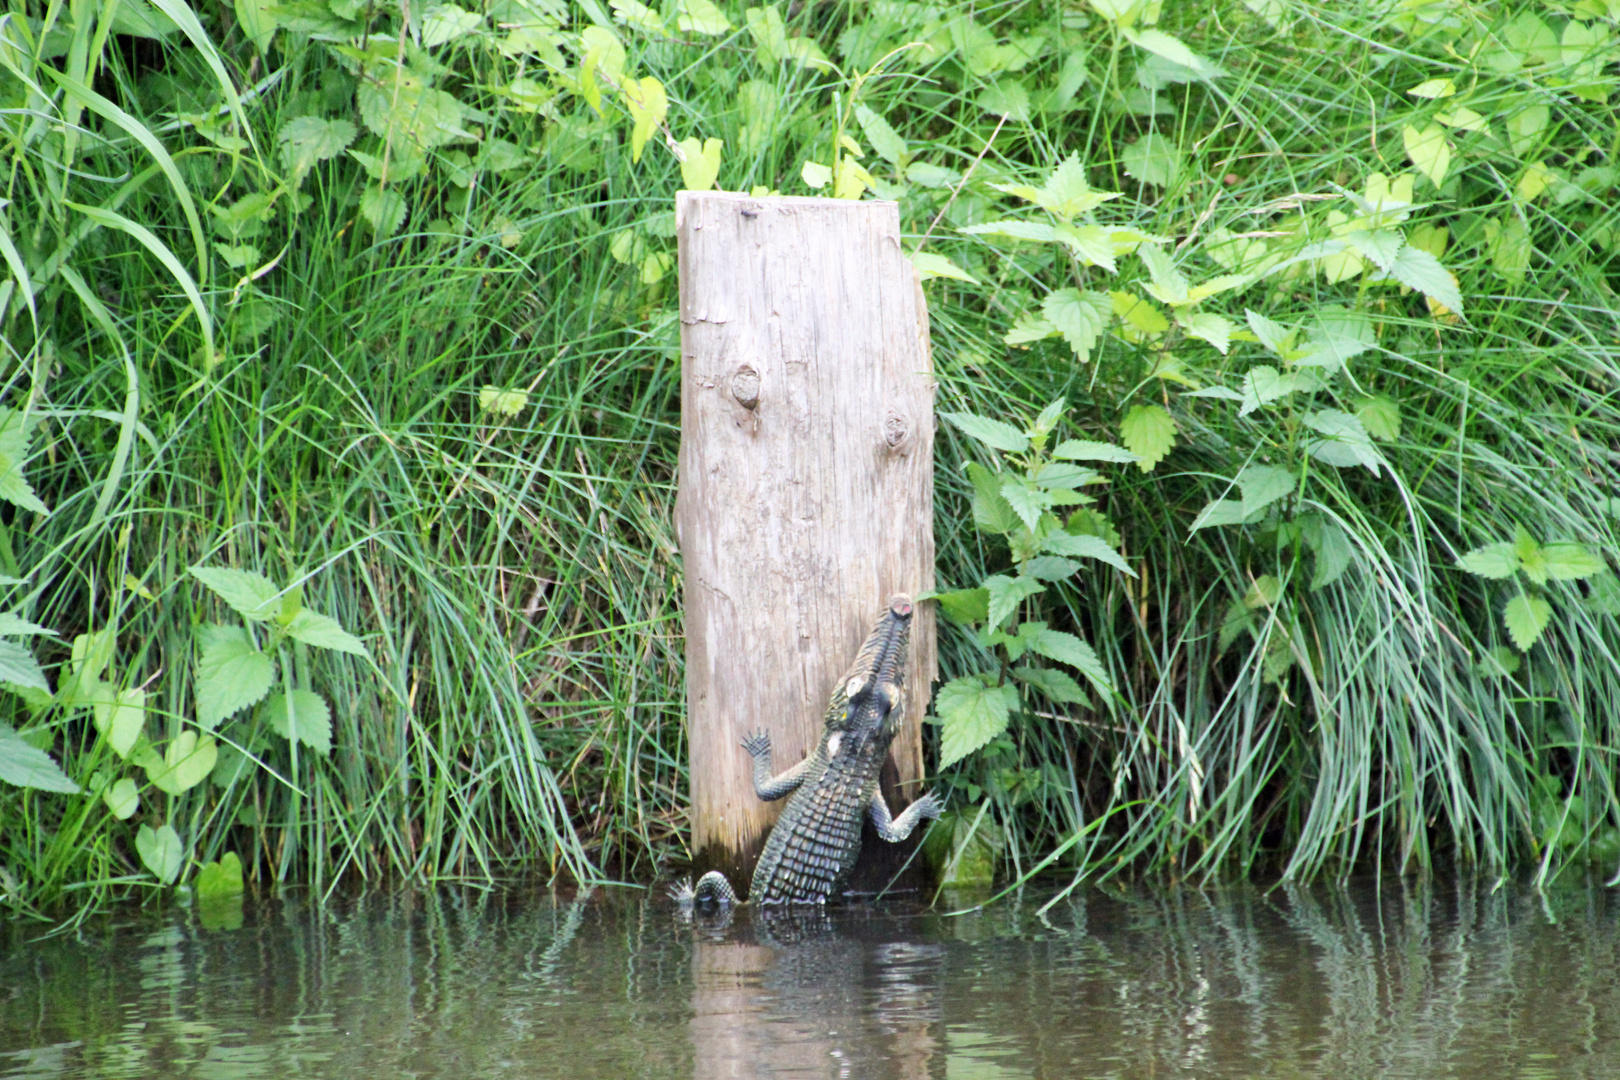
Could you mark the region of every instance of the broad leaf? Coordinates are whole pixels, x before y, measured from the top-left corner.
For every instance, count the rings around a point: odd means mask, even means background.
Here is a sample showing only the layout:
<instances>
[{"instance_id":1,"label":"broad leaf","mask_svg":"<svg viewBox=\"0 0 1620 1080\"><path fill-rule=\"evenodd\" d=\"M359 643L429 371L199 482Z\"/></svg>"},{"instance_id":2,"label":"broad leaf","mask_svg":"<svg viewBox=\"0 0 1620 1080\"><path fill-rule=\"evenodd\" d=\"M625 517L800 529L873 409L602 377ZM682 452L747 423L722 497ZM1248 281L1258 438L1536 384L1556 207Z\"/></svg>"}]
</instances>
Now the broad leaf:
<instances>
[{"instance_id":1,"label":"broad leaf","mask_svg":"<svg viewBox=\"0 0 1620 1080\"><path fill-rule=\"evenodd\" d=\"M1043 550L1055 555L1071 558L1087 558L1102 561L1131 577L1137 576L1113 547L1101 537L1090 535L1076 535L1063 531L1055 531L1042 541Z\"/></svg>"},{"instance_id":2,"label":"broad leaf","mask_svg":"<svg viewBox=\"0 0 1620 1080\"><path fill-rule=\"evenodd\" d=\"M944 256L927 252L919 252L906 256L917 271L920 282L939 278L945 278L964 281L973 284L979 284L978 280Z\"/></svg>"},{"instance_id":3,"label":"broad leaf","mask_svg":"<svg viewBox=\"0 0 1620 1080\"><path fill-rule=\"evenodd\" d=\"M173 826L166 824L155 830L144 824L139 827L136 839L136 847L144 866L163 884L168 885L175 881L183 865L184 845Z\"/></svg>"},{"instance_id":4,"label":"broad leaf","mask_svg":"<svg viewBox=\"0 0 1620 1080\"><path fill-rule=\"evenodd\" d=\"M989 595L987 626L992 630L1001 626L1015 611L1021 601L1044 590L1040 581L1022 576L1016 578L998 574L984 579Z\"/></svg>"},{"instance_id":5,"label":"broad leaf","mask_svg":"<svg viewBox=\"0 0 1620 1080\"><path fill-rule=\"evenodd\" d=\"M1268 365L1259 365L1250 369L1245 375L1243 383L1242 406L1239 411L1240 416L1246 415L1293 392L1296 388L1295 378L1291 375L1285 375Z\"/></svg>"},{"instance_id":6,"label":"broad leaf","mask_svg":"<svg viewBox=\"0 0 1620 1080\"><path fill-rule=\"evenodd\" d=\"M1576 543L1560 543L1548 543L1542 549L1547 576L1553 580L1576 580L1589 578L1606 570L1607 565L1601 556Z\"/></svg>"},{"instance_id":7,"label":"broad leaf","mask_svg":"<svg viewBox=\"0 0 1620 1080\"><path fill-rule=\"evenodd\" d=\"M986 685L984 676L972 675L953 680L940 688L935 700L935 709L942 725L940 768L945 768L981 748L1006 730L1011 710L1016 704L1016 690L1008 686L993 687Z\"/></svg>"},{"instance_id":8,"label":"broad leaf","mask_svg":"<svg viewBox=\"0 0 1620 1080\"><path fill-rule=\"evenodd\" d=\"M975 625L985 622L988 617L989 591L983 588L957 590L939 594L934 597L943 613L954 622L969 625Z\"/></svg>"},{"instance_id":9,"label":"broad leaf","mask_svg":"<svg viewBox=\"0 0 1620 1080\"><path fill-rule=\"evenodd\" d=\"M1456 278L1431 254L1408 244L1389 267L1388 275L1401 283L1431 298L1459 316L1463 311L1463 302Z\"/></svg>"},{"instance_id":10,"label":"broad leaf","mask_svg":"<svg viewBox=\"0 0 1620 1080\"><path fill-rule=\"evenodd\" d=\"M1001 495L1012 508L1026 528L1034 532L1043 513L1053 505L1053 497L1050 492L1042 490L1019 475L1005 475L1002 480Z\"/></svg>"},{"instance_id":11,"label":"broad leaf","mask_svg":"<svg viewBox=\"0 0 1620 1080\"><path fill-rule=\"evenodd\" d=\"M278 134L282 161L288 169L296 175L308 172L317 162L330 159L342 153L354 140L359 132L350 121L342 119L329 120L313 116L299 116L284 124Z\"/></svg>"},{"instance_id":12,"label":"broad leaf","mask_svg":"<svg viewBox=\"0 0 1620 1080\"><path fill-rule=\"evenodd\" d=\"M1233 327L1229 321L1217 315L1205 313L1195 313L1180 320L1188 335L1205 341L1214 346L1223 356L1229 351L1230 337Z\"/></svg>"},{"instance_id":13,"label":"broad leaf","mask_svg":"<svg viewBox=\"0 0 1620 1080\"><path fill-rule=\"evenodd\" d=\"M271 659L255 646L244 628L206 624L198 628L199 657L197 662L195 694L198 724L211 731L221 720L258 701L268 692L273 676Z\"/></svg>"},{"instance_id":14,"label":"broad leaf","mask_svg":"<svg viewBox=\"0 0 1620 1080\"><path fill-rule=\"evenodd\" d=\"M103 802L114 816L120 820L128 820L138 808L140 802L138 788L133 778L124 777L108 787L102 794Z\"/></svg>"},{"instance_id":15,"label":"broad leaf","mask_svg":"<svg viewBox=\"0 0 1620 1080\"><path fill-rule=\"evenodd\" d=\"M1065 440L1051 453L1054 458L1068 460L1099 461L1125 463L1135 462L1139 460L1136 454L1115 445L1102 442L1086 440Z\"/></svg>"},{"instance_id":16,"label":"broad leaf","mask_svg":"<svg viewBox=\"0 0 1620 1080\"><path fill-rule=\"evenodd\" d=\"M215 593L233 609L246 618L256 621L268 621L281 613L281 590L269 579L257 573L227 568L192 566L188 572Z\"/></svg>"},{"instance_id":17,"label":"broad leaf","mask_svg":"<svg viewBox=\"0 0 1620 1080\"><path fill-rule=\"evenodd\" d=\"M1194 532L1207 527L1230 525L1239 525L1245 523L1247 516L1244 511L1242 502L1235 500L1217 499L1208 503L1193 521L1190 530Z\"/></svg>"},{"instance_id":18,"label":"broad leaf","mask_svg":"<svg viewBox=\"0 0 1620 1080\"><path fill-rule=\"evenodd\" d=\"M1079 704L1090 708L1091 704L1089 697L1075 680L1067 673L1058 669L1038 666L1021 666L1012 670L1013 676L1053 702L1069 704Z\"/></svg>"},{"instance_id":19,"label":"broad leaf","mask_svg":"<svg viewBox=\"0 0 1620 1080\"><path fill-rule=\"evenodd\" d=\"M993 449L1015 453L1023 453L1029 449L1029 439L1019 430L1004 422L967 413L950 412L939 414L964 433Z\"/></svg>"},{"instance_id":20,"label":"broad leaf","mask_svg":"<svg viewBox=\"0 0 1620 1080\"><path fill-rule=\"evenodd\" d=\"M307 608L301 608L286 627L287 634L293 638L307 644L364 657L370 656L362 642L344 630L335 619L315 612Z\"/></svg>"},{"instance_id":21,"label":"broad leaf","mask_svg":"<svg viewBox=\"0 0 1620 1080\"><path fill-rule=\"evenodd\" d=\"M23 476L23 468L28 456L30 433L27 428L24 414L5 407L0 407L0 497L26 510L41 514L50 514L49 509L38 497Z\"/></svg>"},{"instance_id":22,"label":"broad leaf","mask_svg":"<svg viewBox=\"0 0 1620 1080\"><path fill-rule=\"evenodd\" d=\"M1073 634L1044 628L1035 637L1031 644L1032 650L1045 657L1072 666L1088 679L1102 693L1111 694L1114 688L1107 671L1101 664L1091 646Z\"/></svg>"},{"instance_id":23,"label":"broad leaf","mask_svg":"<svg viewBox=\"0 0 1620 1080\"><path fill-rule=\"evenodd\" d=\"M1361 421L1354 416L1339 410L1321 409L1306 415L1304 421L1306 425L1324 436L1323 440L1310 443L1306 451L1314 458L1337 467L1362 466L1377 475L1382 459L1377 450L1373 448Z\"/></svg>"},{"instance_id":24,"label":"broad leaf","mask_svg":"<svg viewBox=\"0 0 1620 1080\"><path fill-rule=\"evenodd\" d=\"M1458 566L1469 572L1482 577L1499 580L1513 576L1520 569L1520 560L1513 543L1505 541L1486 545L1467 552L1458 559Z\"/></svg>"},{"instance_id":25,"label":"broad leaf","mask_svg":"<svg viewBox=\"0 0 1620 1080\"><path fill-rule=\"evenodd\" d=\"M1527 652L1541 635L1551 618L1551 606L1545 599L1521 594L1509 599L1504 610L1505 623L1512 641L1521 652Z\"/></svg>"},{"instance_id":26,"label":"broad leaf","mask_svg":"<svg viewBox=\"0 0 1620 1080\"><path fill-rule=\"evenodd\" d=\"M908 156L905 141L883 117L865 105L857 105L856 118L868 140L877 153L892 165L902 166Z\"/></svg>"},{"instance_id":27,"label":"broad leaf","mask_svg":"<svg viewBox=\"0 0 1620 1080\"><path fill-rule=\"evenodd\" d=\"M1238 477L1238 483L1242 493L1242 512L1245 517L1255 514L1272 503L1293 493L1298 483L1298 477L1291 471L1274 465L1256 465L1245 469Z\"/></svg>"},{"instance_id":28,"label":"broad leaf","mask_svg":"<svg viewBox=\"0 0 1620 1080\"><path fill-rule=\"evenodd\" d=\"M1451 149L1447 141L1445 129L1437 124L1429 124L1421 130L1413 124L1404 125L1402 133L1404 145L1408 158L1438 189L1445 180L1451 161Z\"/></svg>"},{"instance_id":29,"label":"broad leaf","mask_svg":"<svg viewBox=\"0 0 1620 1080\"><path fill-rule=\"evenodd\" d=\"M1245 309L1246 320L1250 328L1265 349L1281 358L1288 349L1288 338L1291 332L1280 324L1251 309Z\"/></svg>"},{"instance_id":30,"label":"broad leaf","mask_svg":"<svg viewBox=\"0 0 1620 1080\"><path fill-rule=\"evenodd\" d=\"M90 693L95 728L121 758L127 759L144 730L146 691L138 688L122 690L106 682L98 682Z\"/></svg>"},{"instance_id":31,"label":"broad leaf","mask_svg":"<svg viewBox=\"0 0 1620 1080\"><path fill-rule=\"evenodd\" d=\"M1331 523L1324 523L1321 529L1315 549L1315 569L1309 588L1314 591L1327 587L1339 578L1349 566L1353 555L1353 550L1347 536L1341 528Z\"/></svg>"},{"instance_id":32,"label":"broad leaf","mask_svg":"<svg viewBox=\"0 0 1620 1080\"><path fill-rule=\"evenodd\" d=\"M45 635L56 637L56 632L13 613L0 613L0 637ZM20 583L13 579L5 583Z\"/></svg>"},{"instance_id":33,"label":"broad leaf","mask_svg":"<svg viewBox=\"0 0 1620 1080\"><path fill-rule=\"evenodd\" d=\"M36 689L48 693L50 689L44 673L32 652L20 644L12 641L0 640L0 682Z\"/></svg>"},{"instance_id":34,"label":"broad leaf","mask_svg":"<svg viewBox=\"0 0 1620 1080\"><path fill-rule=\"evenodd\" d=\"M1138 467L1144 472L1149 472L1168 454L1175 442L1175 424L1168 412L1158 405L1136 405L1129 410L1120 425L1120 438L1125 447L1138 456Z\"/></svg>"},{"instance_id":35,"label":"broad leaf","mask_svg":"<svg viewBox=\"0 0 1620 1080\"><path fill-rule=\"evenodd\" d=\"M217 744L213 735L198 736L197 732L187 729L170 741L161 759L157 759L154 751L140 762L147 772L149 781L167 794L178 795L202 782L214 768L217 760Z\"/></svg>"},{"instance_id":36,"label":"broad leaf","mask_svg":"<svg viewBox=\"0 0 1620 1080\"><path fill-rule=\"evenodd\" d=\"M1054 290L1042 302L1042 312L1046 320L1059 330L1080 361L1086 361L1093 346L1112 316L1112 300L1106 293L1084 292L1071 288Z\"/></svg>"},{"instance_id":37,"label":"broad leaf","mask_svg":"<svg viewBox=\"0 0 1620 1080\"><path fill-rule=\"evenodd\" d=\"M238 855L234 852L226 852L218 862L208 862L203 864L198 873L195 887L198 900L204 902L224 900L243 895L244 889L242 866Z\"/></svg>"},{"instance_id":38,"label":"broad leaf","mask_svg":"<svg viewBox=\"0 0 1620 1080\"><path fill-rule=\"evenodd\" d=\"M483 22L483 16L466 10L454 4L437 4L427 9L423 17L421 27L421 44L430 48L439 46L461 38L480 29Z\"/></svg>"},{"instance_id":39,"label":"broad leaf","mask_svg":"<svg viewBox=\"0 0 1620 1080\"><path fill-rule=\"evenodd\" d=\"M1371 437L1383 441L1393 441L1399 438L1401 427L1401 418L1398 404L1386 397L1376 396L1362 399L1357 408L1356 414Z\"/></svg>"},{"instance_id":40,"label":"broad leaf","mask_svg":"<svg viewBox=\"0 0 1620 1080\"><path fill-rule=\"evenodd\" d=\"M1142 135L1135 143L1125 146L1120 155L1121 164L1127 174L1143 183L1158 186L1167 186L1174 182L1183 170L1185 162L1183 154L1175 144L1162 134L1154 132Z\"/></svg>"},{"instance_id":41,"label":"broad leaf","mask_svg":"<svg viewBox=\"0 0 1620 1080\"><path fill-rule=\"evenodd\" d=\"M975 524L983 531L1001 535L1009 534L1020 525L1019 517L1001 494L1001 475L975 463L969 463L965 469L974 488L972 507Z\"/></svg>"},{"instance_id":42,"label":"broad leaf","mask_svg":"<svg viewBox=\"0 0 1620 1080\"><path fill-rule=\"evenodd\" d=\"M360 212L379 239L390 237L404 222L407 210L406 200L393 188L372 184L367 186L360 199Z\"/></svg>"},{"instance_id":43,"label":"broad leaf","mask_svg":"<svg viewBox=\"0 0 1620 1080\"><path fill-rule=\"evenodd\" d=\"M295 689L290 693L273 695L260 706L259 713L272 730L291 741L297 741L324 755L329 754L331 747L331 732L330 711L326 702L320 695L304 689Z\"/></svg>"},{"instance_id":44,"label":"broad leaf","mask_svg":"<svg viewBox=\"0 0 1620 1080\"><path fill-rule=\"evenodd\" d=\"M16 786L66 794L76 794L82 789L69 778L46 752L31 745L21 737L8 725L0 723L0 780Z\"/></svg>"}]
</instances>

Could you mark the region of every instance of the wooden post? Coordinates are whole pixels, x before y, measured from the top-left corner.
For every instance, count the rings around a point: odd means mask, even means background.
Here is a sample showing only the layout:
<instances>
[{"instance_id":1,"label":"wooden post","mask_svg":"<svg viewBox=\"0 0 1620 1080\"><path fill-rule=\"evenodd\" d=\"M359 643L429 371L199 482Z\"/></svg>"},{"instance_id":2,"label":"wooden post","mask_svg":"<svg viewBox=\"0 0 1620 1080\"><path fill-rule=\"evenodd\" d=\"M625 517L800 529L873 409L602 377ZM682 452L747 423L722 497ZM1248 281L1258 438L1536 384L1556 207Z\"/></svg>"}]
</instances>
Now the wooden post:
<instances>
[{"instance_id":1,"label":"wooden post","mask_svg":"<svg viewBox=\"0 0 1620 1080\"><path fill-rule=\"evenodd\" d=\"M902 253L897 206L886 202L682 192L677 197L682 353L682 422L676 524L683 560L694 870L720 869L744 890L768 827L784 803L761 803L751 787L751 760L738 744L752 730L770 731L777 771L799 762L819 737L828 695L891 594L933 588L933 379L925 302L914 270ZM937 670L933 606L920 604L911 635L905 720L885 772L885 792L895 813L919 795L922 770L920 727Z\"/></svg>"}]
</instances>

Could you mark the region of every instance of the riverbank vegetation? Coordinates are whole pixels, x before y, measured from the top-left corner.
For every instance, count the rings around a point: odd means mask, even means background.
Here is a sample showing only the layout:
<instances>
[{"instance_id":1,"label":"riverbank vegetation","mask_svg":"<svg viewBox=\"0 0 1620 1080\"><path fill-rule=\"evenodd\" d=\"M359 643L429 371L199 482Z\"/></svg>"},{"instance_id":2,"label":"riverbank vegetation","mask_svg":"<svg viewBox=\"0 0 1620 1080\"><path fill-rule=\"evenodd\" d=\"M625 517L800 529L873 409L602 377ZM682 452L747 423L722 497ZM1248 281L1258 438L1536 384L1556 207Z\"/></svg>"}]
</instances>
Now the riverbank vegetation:
<instances>
[{"instance_id":1,"label":"riverbank vegetation","mask_svg":"<svg viewBox=\"0 0 1620 1080\"><path fill-rule=\"evenodd\" d=\"M944 689L930 739L953 810L931 841L961 880L1059 863L1070 873L1338 875L1371 862L1405 871L1454 866L1535 878L1620 861L1620 583L1620 341L1613 3L1389 2L715 4L705 0L366 5L355 0L26 2L0 17L4 383L0 415L0 902L17 914L80 910L182 884L303 883L320 892L357 879L480 880L523 870L647 880L685 853L680 564L670 526L679 415L673 194L682 187L895 199L930 301L941 414L937 501Z\"/></svg>"}]
</instances>

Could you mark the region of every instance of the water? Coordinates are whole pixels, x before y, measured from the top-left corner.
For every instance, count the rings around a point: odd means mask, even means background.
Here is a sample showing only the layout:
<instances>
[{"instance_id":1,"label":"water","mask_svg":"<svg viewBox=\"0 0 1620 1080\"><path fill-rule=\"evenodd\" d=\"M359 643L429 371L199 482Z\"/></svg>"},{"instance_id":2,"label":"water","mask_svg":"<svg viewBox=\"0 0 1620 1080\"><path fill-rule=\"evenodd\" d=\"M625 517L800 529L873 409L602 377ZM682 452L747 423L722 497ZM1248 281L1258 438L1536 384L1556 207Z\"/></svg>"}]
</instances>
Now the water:
<instances>
[{"instance_id":1,"label":"water","mask_svg":"<svg viewBox=\"0 0 1620 1080\"><path fill-rule=\"evenodd\" d=\"M294 900L249 903L239 928L209 930L191 910L111 919L73 936L30 941L37 928L0 926L0 1077L395 1078L851 1077L860 1080L1067 1078L1620 1078L1620 903L1596 885L1547 894L1461 885L1426 888L1385 882L1384 888L1083 891L1039 914L1039 897L952 919L903 902L851 906L795 925L759 926L744 912L726 929L684 923L666 900L618 890L573 897L469 891L361 896L319 907Z\"/></svg>"}]
</instances>

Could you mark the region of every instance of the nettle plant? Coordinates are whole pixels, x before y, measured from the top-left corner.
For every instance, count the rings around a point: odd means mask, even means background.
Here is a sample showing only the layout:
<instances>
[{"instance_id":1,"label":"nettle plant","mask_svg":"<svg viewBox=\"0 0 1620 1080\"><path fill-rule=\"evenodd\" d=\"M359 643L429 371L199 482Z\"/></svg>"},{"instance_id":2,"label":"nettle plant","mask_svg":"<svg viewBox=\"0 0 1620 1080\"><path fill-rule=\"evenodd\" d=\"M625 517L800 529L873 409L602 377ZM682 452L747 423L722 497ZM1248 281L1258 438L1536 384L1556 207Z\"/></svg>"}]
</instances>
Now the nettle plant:
<instances>
[{"instance_id":1,"label":"nettle plant","mask_svg":"<svg viewBox=\"0 0 1620 1080\"><path fill-rule=\"evenodd\" d=\"M973 488L972 513L979 530L1006 538L1013 572L990 574L976 587L934 594L948 618L977 629L980 643L998 656L998 668L956 678L939 689L934 705L942 728L941 769L967 757L1004 733L1015 711L1035 711L1037 697L1053 702L1093 705L1079 682L1065 670L1041 662L1050 660L1078 671L1107 702L1116 691L1108 672L1087 642L1036 617L1033 601L1053 582L1072 579L1086 559L1102 561L1131 577L1136 576L1116 549L1117 534L1081 488L1102 482L1104 476L1081 462L1137 462L1137 455L1111 444L1073 438L1048 447L1066 404L1059 398L1023 430L998 420L956 411L942 416L992 453L996 468L970 463L965 467Z\"/></svg>"}]
</instances>

